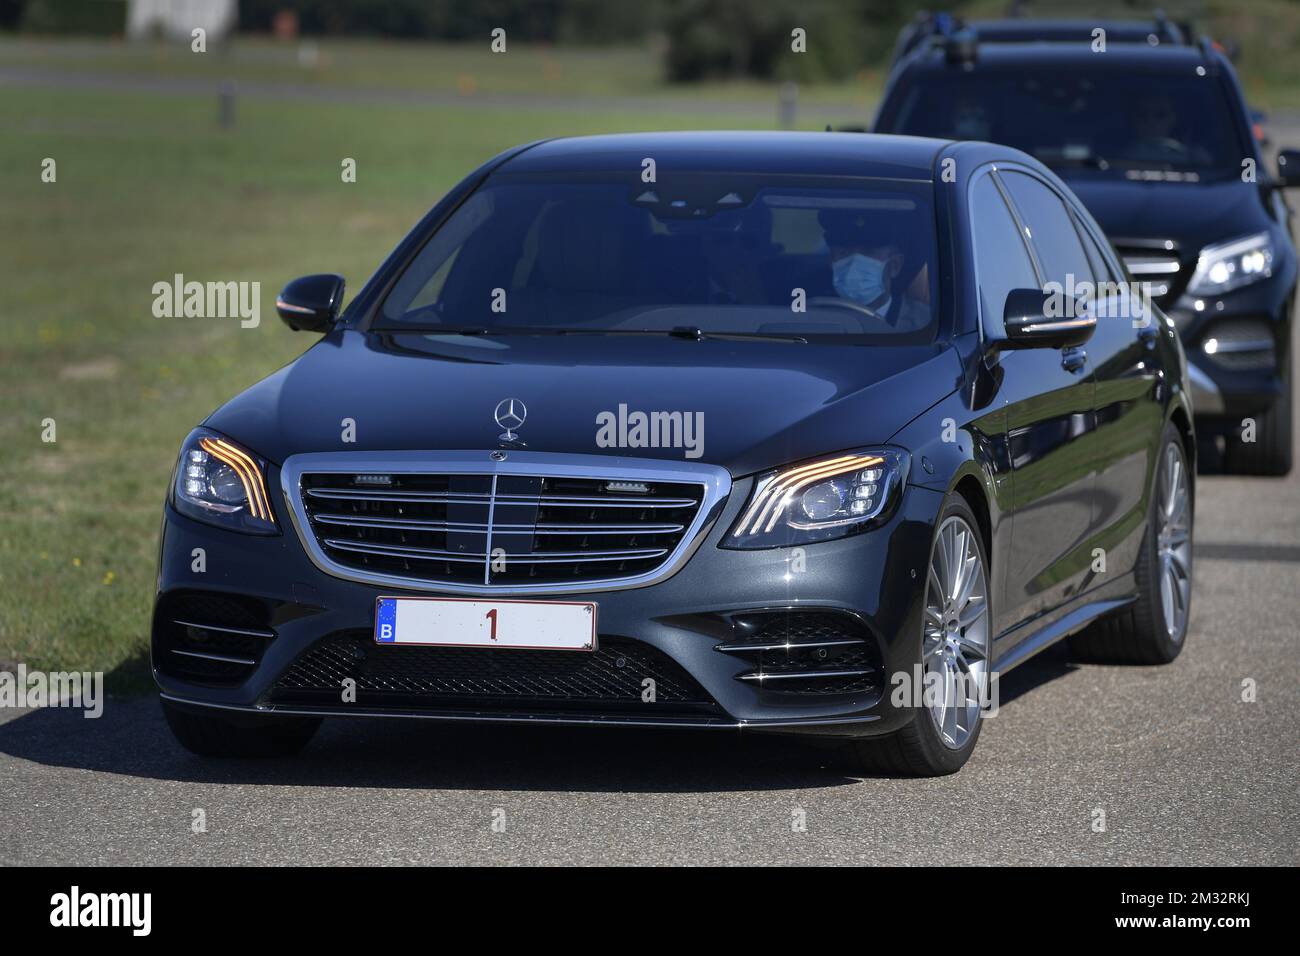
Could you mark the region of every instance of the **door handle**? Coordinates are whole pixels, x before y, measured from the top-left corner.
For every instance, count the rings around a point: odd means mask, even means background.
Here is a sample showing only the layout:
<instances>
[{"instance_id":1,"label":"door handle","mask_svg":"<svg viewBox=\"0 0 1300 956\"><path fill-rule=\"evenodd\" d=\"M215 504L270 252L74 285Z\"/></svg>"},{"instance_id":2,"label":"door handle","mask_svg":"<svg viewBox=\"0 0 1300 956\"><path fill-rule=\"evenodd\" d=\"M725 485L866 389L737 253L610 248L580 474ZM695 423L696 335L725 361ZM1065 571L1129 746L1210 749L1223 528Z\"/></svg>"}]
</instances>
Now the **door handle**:
<instances>
[{"instance_id":1,"label":"door handle","mask_svg":"<svg viewBox=\"0 0 1300 956\"><path fill-rule=\"evenodd\" d=\"M1078 348L1063 350L1062 357L1062 368L1071 372L1076 372L1082 369L1086 365L1087 355L1085 350Z\"/></svg>"}]
</instances>

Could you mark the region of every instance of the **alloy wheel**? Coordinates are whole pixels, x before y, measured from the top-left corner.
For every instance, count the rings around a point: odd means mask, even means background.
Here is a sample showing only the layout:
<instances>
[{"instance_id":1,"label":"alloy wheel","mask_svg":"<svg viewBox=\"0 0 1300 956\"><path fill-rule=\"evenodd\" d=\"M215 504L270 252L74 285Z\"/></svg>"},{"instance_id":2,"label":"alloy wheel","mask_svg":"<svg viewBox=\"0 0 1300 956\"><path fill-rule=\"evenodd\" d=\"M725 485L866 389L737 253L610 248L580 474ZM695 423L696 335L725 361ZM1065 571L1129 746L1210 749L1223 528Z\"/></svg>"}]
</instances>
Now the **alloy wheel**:
<instances>
[{"instance_id":1,"label":"alloy wheel","mask_svg":"<svg viewBox=\"0 0 1300 956\"><path fill-rule=\"evenodd\" d=\"M1164 622L1169 639L1180 643L1185 633L1190 601L1192 556L1191 551L1189 496L1185 463L1181 449L1175 442L1166 445L1159 491L1157 551Z\"/></svg>"},{"instance_id":2,"label":"alloy wheel","mask_svg":"<svg viewBox=\"0 0 1300 956\"><path fill-rule=\"evenodd\" d=\"M950 516L941 524L930 560L922 648L922 657L927 707L943 745L951 749L960 749L969 741L978 721L988 673L990 631L986 574L973 529L962 517Z\"/></svg>"}]
</instances>

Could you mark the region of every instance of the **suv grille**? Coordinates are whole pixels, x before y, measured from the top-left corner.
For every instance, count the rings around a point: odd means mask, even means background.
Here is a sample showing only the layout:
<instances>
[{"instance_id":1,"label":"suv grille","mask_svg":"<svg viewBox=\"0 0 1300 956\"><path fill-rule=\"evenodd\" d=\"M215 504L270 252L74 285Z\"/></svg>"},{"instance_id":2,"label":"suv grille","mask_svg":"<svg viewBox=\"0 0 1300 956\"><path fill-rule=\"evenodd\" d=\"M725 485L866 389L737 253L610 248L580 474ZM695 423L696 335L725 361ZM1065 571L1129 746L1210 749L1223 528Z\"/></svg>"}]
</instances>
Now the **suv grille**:
<instances>
[{"instance_id":1,"label":"suv grille","mask_svg":"<svg viewBox=\"0 0 1300 956\"><path fill-rule=\"evenodd\" d=\"M1181 289L1180 275L1182 268L1176 244L1171 240L1130 240L1116 239L1115 245L1135 283L1149 283L1153 301L1164 307Z\"/></svg>"},{"instance_id":2,"label":"suv grille","mask_svg":"<svg viewBox=\"0 0 1300 956\"><path fill-rule=\"evenodd\" d=\"M418 473L369 474L305 472L300 479L302 501L312 534L329 560L348 569L436 583L501 586L570 583L638 576L660 569L681 545L701 508L706 486L698 483L504 474Z\"/></svg>"},{"instance_id":3,"label":"suv grille","mask_svg":"<svg viewBox=\"0 0 1300 956\"><path fill-rule=\"evenodd\" d=\"M300 656L272 688L271 702L339 706L344 679L356 680L356 706L395 709L472 708L516 712L624 712L645 717L692 713L722 714L708 693L674 660L646 643L616 638L601 638L596 652L509 650L376 645L368 631L348 631L326 637ZM655 680L654 702L643 701L644 679Z\"/></svg>"}]
</instances>

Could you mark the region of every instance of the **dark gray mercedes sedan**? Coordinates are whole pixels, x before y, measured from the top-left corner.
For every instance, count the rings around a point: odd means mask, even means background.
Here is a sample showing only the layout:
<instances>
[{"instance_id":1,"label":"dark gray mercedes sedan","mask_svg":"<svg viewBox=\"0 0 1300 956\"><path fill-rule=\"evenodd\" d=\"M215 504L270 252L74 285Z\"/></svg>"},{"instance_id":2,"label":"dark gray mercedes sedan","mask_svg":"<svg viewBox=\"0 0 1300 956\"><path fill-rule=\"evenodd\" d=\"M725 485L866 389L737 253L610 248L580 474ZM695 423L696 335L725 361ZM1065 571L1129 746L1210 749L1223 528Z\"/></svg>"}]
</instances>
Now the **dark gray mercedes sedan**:
<instances>
[{"instance_id":1,"label":"dark gray mercedes sedan","mask_svg":"<svg viewBox=\"0 0 1300 956\"><path fill-rule=\"evenodd\" d=\"M952 773L965 763L996 700L996 676L1067 636L1082 654L1156 664L1174 659L1185 640L1190 602L1194 439L1183 351L1168 317L1125 286L1125 271L1092 218L1054 174L1022 152L988 144L855 134L682 133L609 136L530 143L491 159L443 198L343 309L344 279L320 274L290 282L277 303L286 324L321 336L299 358L215 411L181 446L165 513L152 637L152 661L169 724L185 747L204 755L286 754L304 746L324 717L371 717L805 733L837 738L858 767L916 774Z\"/></svg>"}]
</instances>

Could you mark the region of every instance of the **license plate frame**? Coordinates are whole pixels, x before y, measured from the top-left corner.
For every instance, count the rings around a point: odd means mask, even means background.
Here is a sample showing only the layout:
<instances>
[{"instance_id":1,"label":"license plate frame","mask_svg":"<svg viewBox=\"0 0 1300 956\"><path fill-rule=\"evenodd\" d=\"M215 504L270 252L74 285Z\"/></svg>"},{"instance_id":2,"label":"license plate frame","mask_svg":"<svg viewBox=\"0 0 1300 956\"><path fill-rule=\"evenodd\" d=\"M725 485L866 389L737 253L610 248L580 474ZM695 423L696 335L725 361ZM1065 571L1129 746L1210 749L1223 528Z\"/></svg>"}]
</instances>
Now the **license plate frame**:
<instances>
[{"instance_id":1,"label":"license plate frame","mask_svg":"<svg viewBox=\"0 0 1300 956\"><path fill-rule=\"evenodd\" d=\"M598 610L596 602L382 595L376 597L373 642L381 647L408 646L514 650L547 650L593 653L598 645L596 625ZM454 632L445 639L405 639L400 634L414 631L422 638L438 630ZM528 638L512 637L518 628L530 628ZM530 609L535 612L532 622L527 619ZM385 639L384 624L390 628Z\"/></svg>"}]
</instances>

